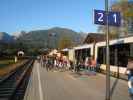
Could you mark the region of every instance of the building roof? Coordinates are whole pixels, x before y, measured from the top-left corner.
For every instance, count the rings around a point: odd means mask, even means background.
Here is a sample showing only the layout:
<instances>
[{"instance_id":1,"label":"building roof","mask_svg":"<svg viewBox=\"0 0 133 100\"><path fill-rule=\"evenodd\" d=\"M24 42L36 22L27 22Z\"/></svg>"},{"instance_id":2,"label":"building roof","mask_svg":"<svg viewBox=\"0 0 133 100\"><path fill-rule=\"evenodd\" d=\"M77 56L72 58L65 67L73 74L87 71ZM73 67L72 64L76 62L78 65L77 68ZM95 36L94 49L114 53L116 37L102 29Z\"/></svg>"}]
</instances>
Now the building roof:
<instances>
[{"instance_id":1,"label":"building roof","mask_svg":"<svg viewBox=\"0 0 133 100\"><path fill-rule=\"evenodd\" d=\"M88 34L83 43L86 44L87 43L88 44L96 42L104 41L105 39L105 35L100 33L88 33Z\"/></svg>"}]
</instances>

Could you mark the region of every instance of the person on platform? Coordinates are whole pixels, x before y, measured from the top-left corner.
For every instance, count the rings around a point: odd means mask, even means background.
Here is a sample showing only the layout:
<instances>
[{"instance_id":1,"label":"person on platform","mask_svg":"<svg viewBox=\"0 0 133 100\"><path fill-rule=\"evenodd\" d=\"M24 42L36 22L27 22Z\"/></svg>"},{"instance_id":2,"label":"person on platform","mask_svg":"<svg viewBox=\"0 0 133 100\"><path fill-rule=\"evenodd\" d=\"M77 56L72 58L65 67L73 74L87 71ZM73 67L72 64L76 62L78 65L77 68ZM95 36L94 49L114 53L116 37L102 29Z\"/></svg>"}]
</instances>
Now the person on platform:
<instances>
[{"instance_id":1,"label":"person on platform","mask_svg":"<svg viewBox=\"0 0 133 100\"><path fill-rule=\"evenodd\" d=\"M96 71L96 61L94 57L94 55L91 59L91 71Z\"/></svg>"},{"instance_id":2,"label":"person on platform","mask_svg":"<svg viewBox=\"0 0 133 100\"><path fill-rule=\"evenodd\" d=\"M128 79L130 79L133 75L133 57L128 57L127 69L128 75Z\"/></svg>"},{"instance_id":3,"label":"person on platform","mask_svg":"<svg viewBox=\"0 0 133 100\"><path fill-rule=\"evenodd\" d=\"M133 57L128 57L127 69L126 72L128 75L128 87L129 93L132 97L133 95Z\"/></svg>"},{"instance_id":4,"label":"person on platform","mask_svg":"<svg viewBox=\"0 0 133 100\"><path fill-rule=\"evenodd\" d=\"M89 57L86 57L84 65L85 65L85 69L89 70L88 69L88 65L89 67L88 63Z\"/></svg>"}]
</instances>

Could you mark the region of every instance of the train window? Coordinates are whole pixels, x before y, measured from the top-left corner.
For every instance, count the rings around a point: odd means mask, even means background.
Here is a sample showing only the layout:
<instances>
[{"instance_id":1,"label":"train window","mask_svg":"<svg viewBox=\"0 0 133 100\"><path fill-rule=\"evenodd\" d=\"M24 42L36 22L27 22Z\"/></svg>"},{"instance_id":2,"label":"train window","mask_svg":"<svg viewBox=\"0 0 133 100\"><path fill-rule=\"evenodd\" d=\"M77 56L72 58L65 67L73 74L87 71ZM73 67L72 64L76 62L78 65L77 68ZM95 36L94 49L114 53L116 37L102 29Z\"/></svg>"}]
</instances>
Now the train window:
<instances>
[{"instance_id":1,"label":"train window","mask_svg":"<svg viewBox=\"0 0 133 100\"><path fill-rule=\"evenodd\" d=\"M128 66L127 65L127 58L128 60L127 56L128 57L130 53L130 44L116 44L118 45L114 45L110 46L110 65L114 65L124 67ZM98 60L97 58L98 63L102 64L106 64L106 47L99 47L98 50Z\"/></svg>"},{"instance_id":2,"label":"train window","mask_svg":"<svg viewBox=\"0 0 133 100\"><path fill-rule=\"evenodd\" d=\"M90 57L90 49L88 48L84 49L76 50L75 53L75 58L78 60L82 60L80 59L85 60L86 57Z\"/></svg>"},{"instance_id":3,"label":"train window","mask_svg":"<svg viewBox=\"0 0 133 100\"><path fill-rule=\"evenodd\" d=\"M106 62L106 54L105 56L106 52L106 48L105 47L101 47L99 48L98 49L98 60L97 58L98 63L103 64L107 63Z\"/></svg>"},{"instance_id":4,"label":"train window","mask_svg":"<svg viewBox=\"0 0 133 100\"><path fill-rule=\"evenodd\" d=\"M130 53L130 44L120 44L118 48L118 65L124 67L126 67L128 62L128 57Z\"/></svg>"}]
</instances>

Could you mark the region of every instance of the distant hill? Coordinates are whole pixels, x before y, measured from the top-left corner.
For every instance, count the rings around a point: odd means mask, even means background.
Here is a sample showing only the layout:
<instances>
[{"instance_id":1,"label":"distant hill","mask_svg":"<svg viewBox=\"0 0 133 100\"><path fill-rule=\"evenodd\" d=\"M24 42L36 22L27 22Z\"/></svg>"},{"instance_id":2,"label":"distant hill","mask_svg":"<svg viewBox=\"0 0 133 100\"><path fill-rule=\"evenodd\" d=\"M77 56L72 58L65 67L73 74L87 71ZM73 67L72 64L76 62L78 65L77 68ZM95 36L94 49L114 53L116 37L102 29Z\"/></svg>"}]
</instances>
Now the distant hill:
<instances>
[{"instance_id":1,"label":"distant hill","mask_svg":"<svg viewBox=\"0 0 133 100\"><path fill-rule=\"evenodd\" d=\"M86 34L81 34L74 31L70 29L64 28L55 27L47 30L36 30L32 31L25 33L27 32L23 32L18 38L18 41L23 42L21 43L27 44L32 47L46 48L47 46L52 48L56 48L54 47L58 48L58 45L61 38L65 38L66 37L70 39L71 40L73 44L80 44L85 36L84 35Z\"/></svg>"},{"instance_id":2,"label":"distant hill","mask_svg":"<svg viewBox=\"0 0 133 100\"><path fill-rule=\"evenodd\" d=\"M10 43L14 41L14 40L13 36L12 36L5 32L0 32L0 43Z\"/></svg>"}]
</instances>

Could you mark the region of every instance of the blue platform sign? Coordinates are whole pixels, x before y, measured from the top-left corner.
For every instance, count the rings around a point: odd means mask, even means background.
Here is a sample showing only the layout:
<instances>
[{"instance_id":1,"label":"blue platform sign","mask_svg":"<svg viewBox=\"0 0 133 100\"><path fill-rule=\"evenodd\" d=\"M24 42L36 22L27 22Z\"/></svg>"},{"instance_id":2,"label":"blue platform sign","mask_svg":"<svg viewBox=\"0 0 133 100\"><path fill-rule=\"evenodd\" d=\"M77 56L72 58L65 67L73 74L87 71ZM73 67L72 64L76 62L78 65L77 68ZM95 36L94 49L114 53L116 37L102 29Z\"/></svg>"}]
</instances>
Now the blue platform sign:
<instances>
[{"instance_id":1,"label":"blue platform sign","mask_svg":"<svg viewBox=\"0 0 133 100\"><path fill-rule=\"evenodd\" d=\"M94 10L94 22L95 24L106 25L106 15L105 11L101 10Z\"/></svg>"},{"instance_id":2,"label":"blue platform sign","mask_svg":"<svg viewBox=\"0 0 133 100\"><path fill-rule=\"evenodd\" d=\"M108 21L109 25L116 26L120 26L121 24L121 17L120 12L109 12L109 16L108 14L109 18L108 16L109 21L108 19L109 23Z\"/></svg>"},{"instance_id":3,"label":"blue platform sign","mask_svg":"<svg viewBox=\"0 0 133 100\"><path fill-rule=\"evenodd\" d=\"M97 24L102 25L106 25L107 24L107 20L106 11L102 10L94 10L94 23ZM109 12L108 17L108 24L112 26L120 26L121 24L121 17L120 12L111 12L113 11Z\"/></svg>"}]
</instances>

